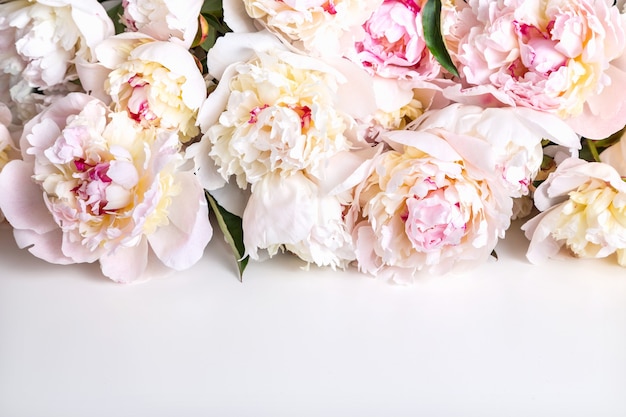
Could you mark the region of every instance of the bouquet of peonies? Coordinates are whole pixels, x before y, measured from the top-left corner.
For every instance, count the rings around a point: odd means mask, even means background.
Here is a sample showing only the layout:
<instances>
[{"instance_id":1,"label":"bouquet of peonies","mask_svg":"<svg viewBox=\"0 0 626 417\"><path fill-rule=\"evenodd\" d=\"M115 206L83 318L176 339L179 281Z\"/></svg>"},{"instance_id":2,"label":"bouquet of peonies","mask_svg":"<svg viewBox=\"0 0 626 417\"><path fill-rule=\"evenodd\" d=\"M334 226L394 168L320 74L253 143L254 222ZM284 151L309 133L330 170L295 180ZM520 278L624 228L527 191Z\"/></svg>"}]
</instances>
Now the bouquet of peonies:
<instances>
[{"instance_id":1,"label":"bouquet of peonies","mask_svg":"<svg viewBox=\"0 0 626 417\"><path fill-rule=\"evenodd\" d=\"M443 274L488 260L514 219L525 219L522 227L529 240L527 256L532 264L554 256L605 257L615 253L618 264L626 266L626 143L620 141L626 121L626 20L623 1L593 0L193 0L0 0L0 212L12 228L17 244L39 258L59 264L99 261L103 274L116 282L133 282L191 267L202 257L213 234L211 218L232 249L242 275L248 260L264 260L286 250L310 266L354 269L405 284L421 273Z\"/></svg>"}]
</instances>

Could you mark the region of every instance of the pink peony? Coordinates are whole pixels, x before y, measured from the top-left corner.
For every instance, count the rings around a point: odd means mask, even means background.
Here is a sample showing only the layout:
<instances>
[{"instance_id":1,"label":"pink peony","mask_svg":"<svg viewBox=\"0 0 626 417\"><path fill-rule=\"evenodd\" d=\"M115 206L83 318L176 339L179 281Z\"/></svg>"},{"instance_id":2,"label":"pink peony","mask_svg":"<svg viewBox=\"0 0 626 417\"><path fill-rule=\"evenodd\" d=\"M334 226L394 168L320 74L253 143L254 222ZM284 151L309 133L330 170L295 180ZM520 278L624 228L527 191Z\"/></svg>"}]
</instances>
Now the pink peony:
<instances>
[{"instance_id":1,"label":"pink peony","mask_svg":"<svg viewBox=\"0 0 626 417\"><path fill-rule=\"evenodd\" d=\"M445 139L453 134L440 131L397 131L388 133L386 139L395 148L380 155L374 160L375 168L367 180L357 189L358 203L361 209L361 218L355 222L354 233L358 266L361 271L400 282L410 282L417 271L442 273L482 262L489 256L509 225L512 207L511 199L490 173L493 157L490 153L490 147L471 137L464 137L459 153Z\"/></svg>"},{"instance_id":2,"label":"pink peony","mask_svg":"<svg viewBox=\"0 0 626 417\"><path fill-rule=\"evenodd\" d=\"M25 126L20 145L23 159L10 161L0 173L0 207L13 227L18 246L49 262L63 264L99 261L103 274L118 282L130 282L148 278L149 266L183 271L199 260L212 234L204 192L193 173L183 169L184 160L179 151L180 145L175 132L153 129L141 129L124 112L113 113L100 101L82 93L73 93L56 102Z\"/></svg>"},{"instance_id":3,"label":"pink peony","mask_svg":"<svg viewBox=\"0 0 626 417\"><path fill-rule=\"evenodd\" d=\"M440 66L429 51L425 43L421 21L421 13L422 1L406 0L385 0L364 24L365 36L363 40L356 43L354 60L360 63L373 74L388 78L415 79L423 80L437 77L440 71Z\"/></svg>"},{"instance_id":4,"label":"pink peony","mask_svg":"<svg viewBox=\"0 0 626 417\"><path fill-rule=\"evenodd\" d=\"M453 52L466 86L457 86L448 89L447 94L452 100L467 101L469 96L488 104L489 96L506 105L521 106L555 114L564 119L570 119L578 134L594 138L602 138L618 130L626 124L626 111L617 95L626 88L626 73L619 69L618 60L623 54L625 42L624 21L617 8L602 0L586 0L574 2L559 2L512 0L471 0L467 4L459 2L458 22L449 31L450 45L455 45ZM600 121L588 118L602 115Z\"/></svg>"}]
</instances>

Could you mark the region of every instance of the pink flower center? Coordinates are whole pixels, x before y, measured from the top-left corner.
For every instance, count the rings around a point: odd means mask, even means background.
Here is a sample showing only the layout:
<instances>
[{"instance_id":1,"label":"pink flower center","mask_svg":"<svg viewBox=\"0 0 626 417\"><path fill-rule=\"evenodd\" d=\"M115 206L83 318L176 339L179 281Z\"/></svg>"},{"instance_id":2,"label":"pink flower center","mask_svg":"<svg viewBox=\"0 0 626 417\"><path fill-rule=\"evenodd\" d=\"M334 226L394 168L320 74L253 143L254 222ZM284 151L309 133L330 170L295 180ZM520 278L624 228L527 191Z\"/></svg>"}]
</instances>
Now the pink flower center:
<instances>
[{"instance_id":1,"label":"pink flower center","mask_svg":"<svg viewBox=\"0 0 626 417\"><path fill-rule=\"evenodd\" d=\"M311 120L311 109L307 106L300 106L290 105L289 108L293 110L300 116L301 122L301 127L303 130L307 130L310 126Z\"/></svg>"},{"instance_id":2,"label":"pink flower center","mask_svg":"<svg viewBox=\"0 0 626 417\"><path fill-rule=\"evenodd\" d=\"M323 9L329 14L331 15L335 15L337 12L335 8L335 6L334 1L330 0L322 5Z\"/></svg>"},{"instance_id":3,"label":"pink flower center","mask_svg":"<svg viewBox=\"0 0 626 417\"><path fill-rule=\"evenodd\" d=\"M406 200L406 211L401 217L405 224L405 232L414 249L420 252L431 252L439 250L445 246L454 246L460 244L462 239L465 234L466 226L460 204L447 201L444 189L439 189L430 192L425 198L413 197Z\"/></svg>"},{"instance_id":4,"label":"pink flower center","mask_svg":"<svg viewBox=\"0 0 626 417\"><path fill-rule=\"evenodd\" d=\"M253 124L257 123L258 119L258 115L262 112L261 111L269 107L269 105L267 104L263 104L265 105L259 107L259 106L253 108L249 113L250 113L250 117L248 121L249 124Z\"/></svg>"},{"instance_id":5,"label":"pink flower center","mask_svg":"<svg viewBox=\"0 0 626 417\"><path fill-rule=\"evenodd\" d=\"M551 39L551 31L555 23L551 21L544 32L537 27L516 21L513 22L518 39L520 51L520 57L508 67L509 74L516 79L523 78L529 71L542 77L547 77L553 72L567 64L567 58L556 49L558 42Z\"/></svg>"},{"instance_id":6,"label":"pink flower center","mask_svg":"<svg viewBox=\"0 0 626 417\"><path fill-rule=\"evenodd\" d=\"M420 14L421 10L420 6L413 0L385 0L364 24L365 36L363 41L355 43L355 49L358 55L358 59L365 68L370 68L380 75L393 78L404 77L410 71L416 72L425 76L433 70L429 52L422 35Z\"/></svg>"},{"instance_id":7,"label":"pink flower center","mask_svg":"<svg viewBox=\"0 0 626 417\"><path fill-rule=\"evenodd\" d=\"M128 112L131 118L139 123L143 121L152 121L157 119L157 115L151 111L148 99L148 91L149 85L138 76L134 76L129 79L128 84L132 87L132 92L127 105Z\"/></svg>"},{"instance_id":8,"label":"pink flower center","mask_svg":"<svg viewBox=\"0 0 626 417\"><path fill-rule=\"evenodd\" d=\"M297 113L300 118L301 122L300 122L302 130L306 130L310 127L312 119L312 113L310 107L306 106L290 105L287 107ZM255 107L249 112L250 116L248 123L253 124L257 123L259 115L263 110L270 107L267 103L262 106Z\"/></svg>"},{"instance_id":9,"label":"pink flower center","mask_svg":"<svg viewBox=\"0 0 626 417\"><path fill-rule=\"evenodd\" d=\"M76 169L75 177L79 180L79 184L72 190L80 200L84 203L85 207L90 213L98 216L102 214L102 210L107 204L106 193L106 189L112 181L107 174L110 164L106 162L91 164L83 159L78 159L74 161Z\"/></svg>"}]
</instances>

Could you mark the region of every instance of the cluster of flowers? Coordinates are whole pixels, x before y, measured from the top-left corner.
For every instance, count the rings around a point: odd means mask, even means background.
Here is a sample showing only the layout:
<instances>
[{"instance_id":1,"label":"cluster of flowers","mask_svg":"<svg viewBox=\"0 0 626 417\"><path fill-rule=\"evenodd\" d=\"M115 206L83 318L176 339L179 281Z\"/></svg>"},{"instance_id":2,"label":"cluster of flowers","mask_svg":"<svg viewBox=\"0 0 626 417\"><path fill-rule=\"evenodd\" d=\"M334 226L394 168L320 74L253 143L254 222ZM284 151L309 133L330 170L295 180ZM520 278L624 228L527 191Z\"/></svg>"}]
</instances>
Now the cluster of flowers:
<instances>
[{"instance_id":1,"label":"cluster of flowers","mask_svg":"<svg viewBox=\"0 0 626 417\"><path fill-rule=\"evenodd\" d=\"M420 271L438 274L482 263L490 256L514 219L529 217L522 227L530 241L527 258L534 263L563 252L581 257L604 257L616 253L619 264L626 265L626 143L619 140L626 121L626 15L621 4L606 0L429 0L442 8L436 13L445 50L434 48L423 26L427 0L117 0L13 0L0 3L0 210L11 225L18 245L47 261L61 264L99 261L103 274L120 283L142 280L164 271L184 270L200 260L212 235L208 203L240 221L219 224L233 246L238 259L266 259L281 251L291 252L308 264L339 269L350 267L395 282L410 282ZM205 12L217 9L228 29L206 48L206 35L214 29Z\"/></svg>"}]
</instances>

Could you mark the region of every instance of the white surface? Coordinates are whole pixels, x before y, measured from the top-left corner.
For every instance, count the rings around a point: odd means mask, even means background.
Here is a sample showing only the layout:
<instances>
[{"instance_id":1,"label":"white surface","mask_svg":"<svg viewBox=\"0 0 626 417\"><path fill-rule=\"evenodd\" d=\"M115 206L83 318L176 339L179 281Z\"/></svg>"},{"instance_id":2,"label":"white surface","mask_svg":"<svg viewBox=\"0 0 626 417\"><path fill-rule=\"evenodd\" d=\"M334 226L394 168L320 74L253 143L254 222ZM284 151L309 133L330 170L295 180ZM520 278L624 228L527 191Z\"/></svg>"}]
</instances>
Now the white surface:
<instances>
[{"instance_id":1,"label":"white surface","mask_svg":"<svg viewBox=\"0 0 626 417\"><path fill-rule=\"evenodd\" d=\"M96 265L52 266L34 258L28 252L17 250L8 227L0 227L0 417L241 416L534 416L626 416L626 271L609 261L552 262L542 267L528 265L524 257L526 242L514 226L498 248L500 258L467 275L423 278L410 287L394 286L353 272L301 271L297 260L288 257L250 265L242 284L237 280L231 258L220 238L212 242L203 261L187 273L138 285L120 286L100 276Z\"/></svg>"}]
</instances>

